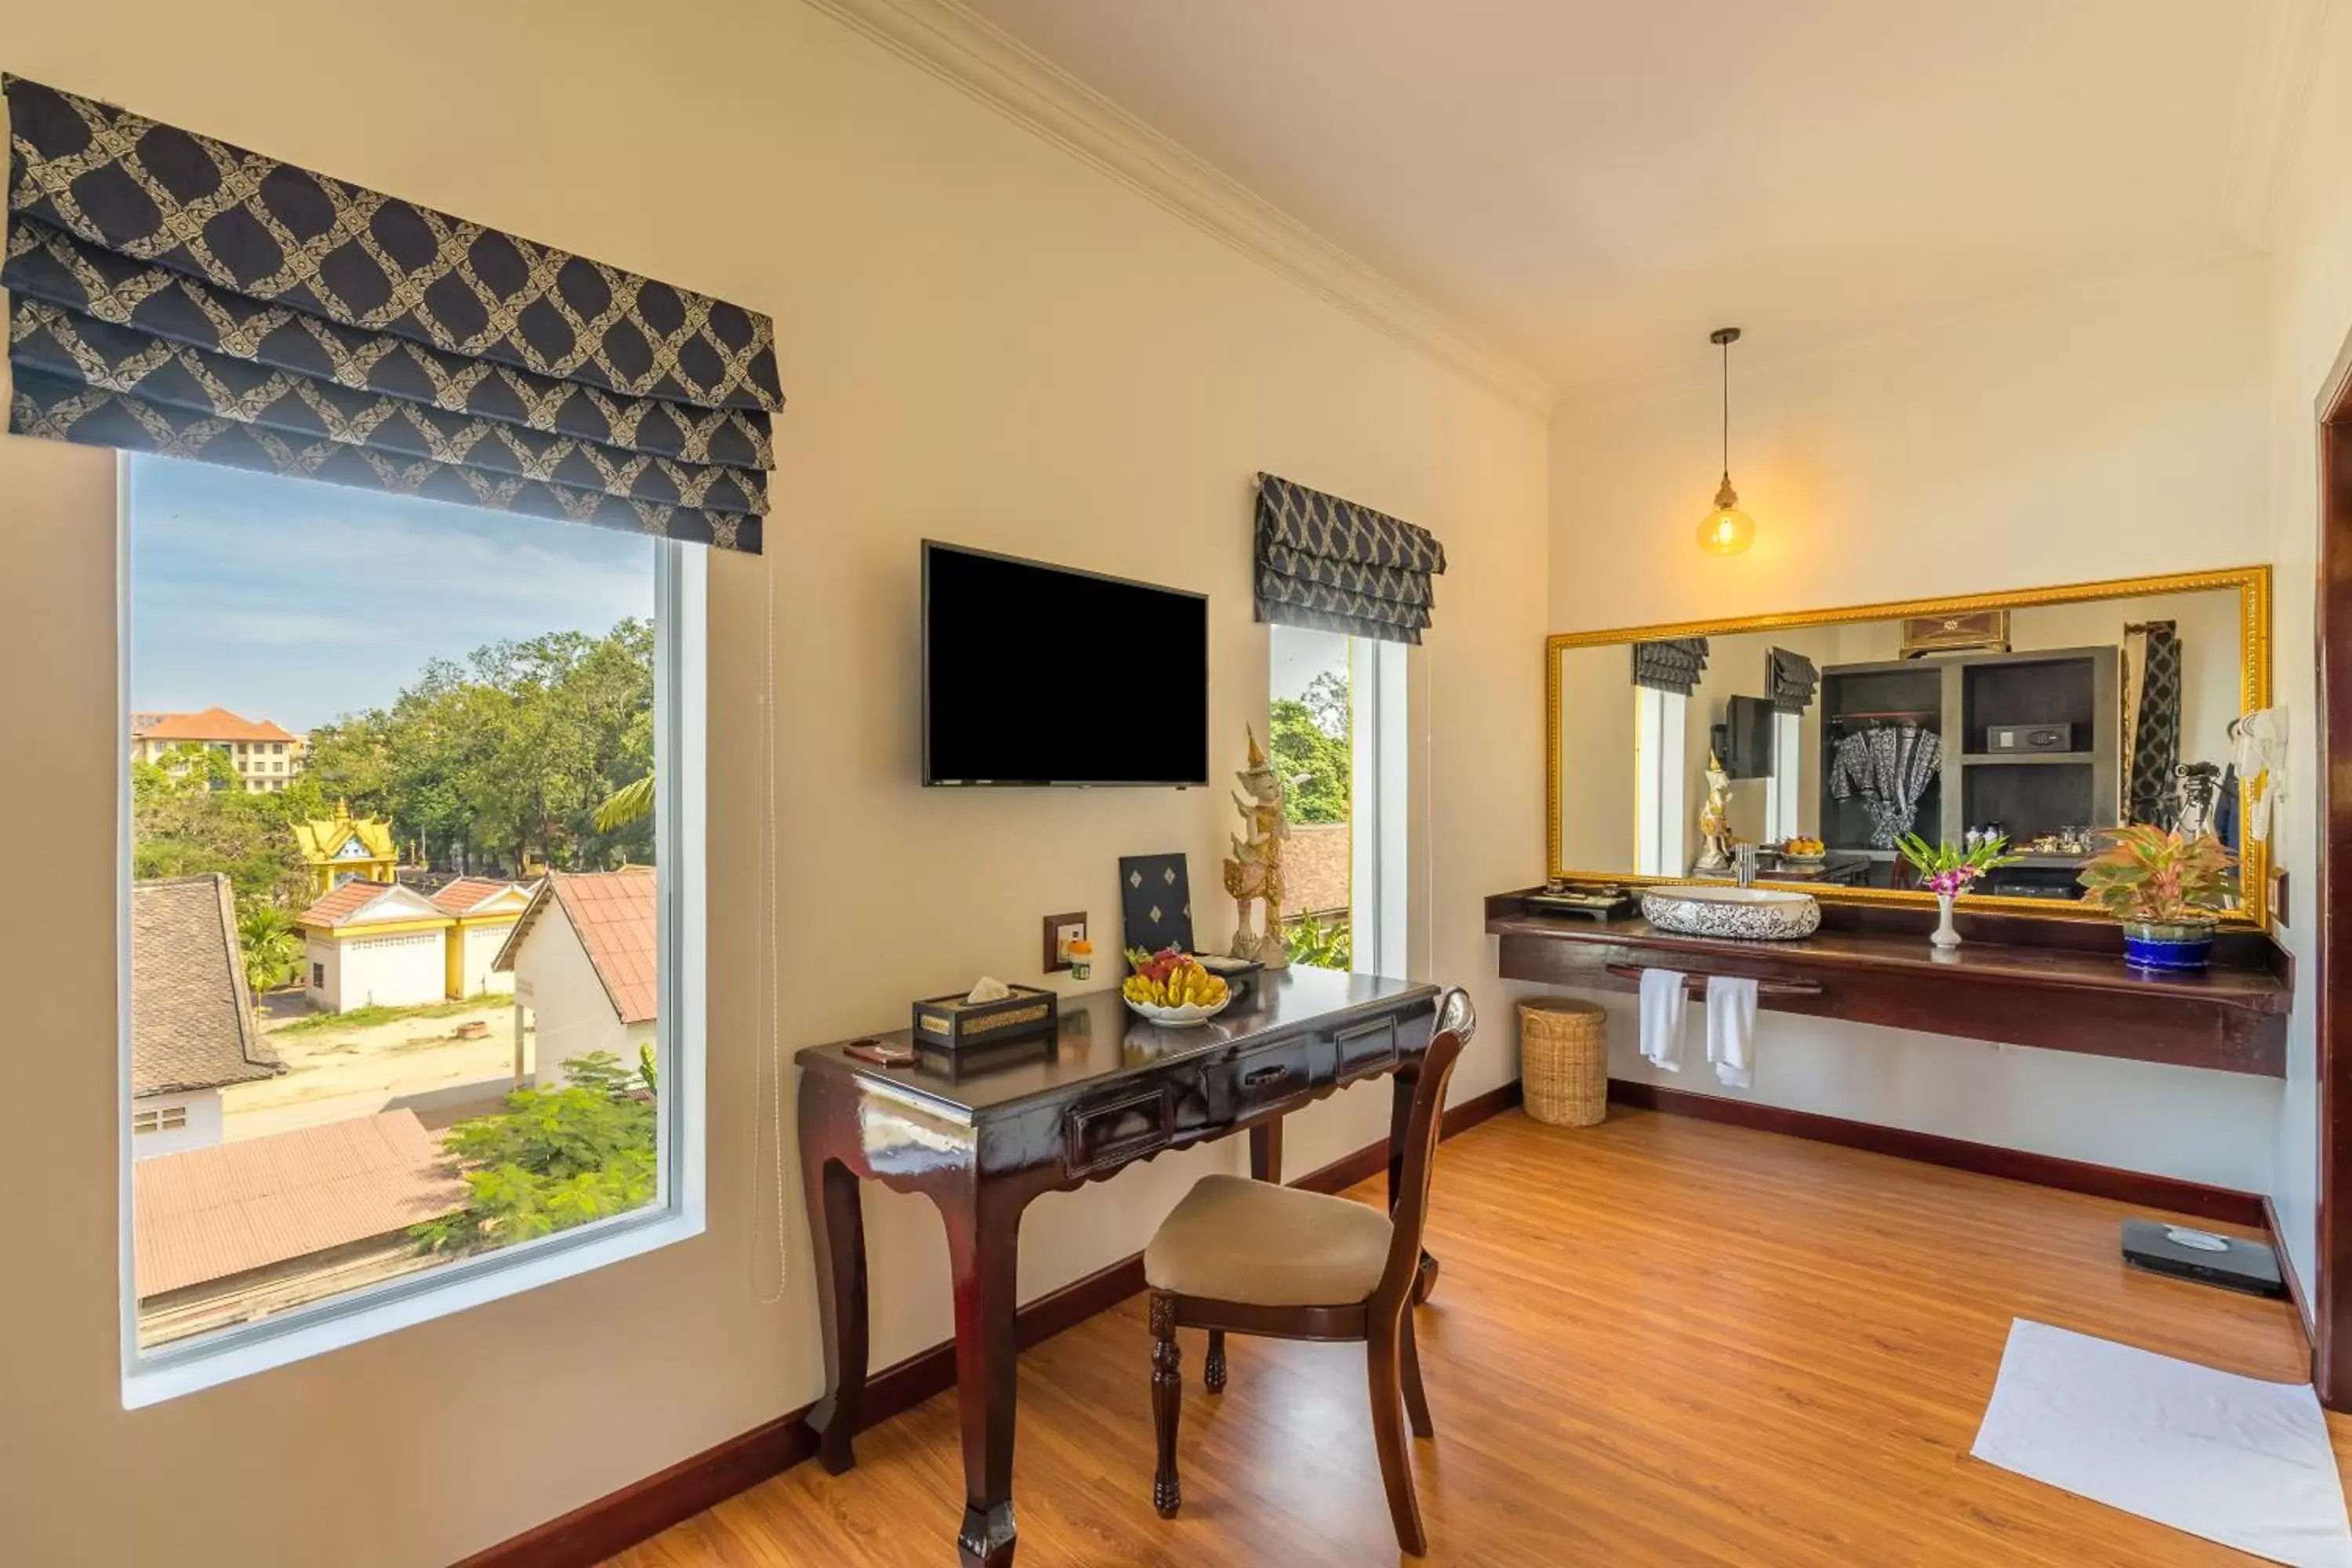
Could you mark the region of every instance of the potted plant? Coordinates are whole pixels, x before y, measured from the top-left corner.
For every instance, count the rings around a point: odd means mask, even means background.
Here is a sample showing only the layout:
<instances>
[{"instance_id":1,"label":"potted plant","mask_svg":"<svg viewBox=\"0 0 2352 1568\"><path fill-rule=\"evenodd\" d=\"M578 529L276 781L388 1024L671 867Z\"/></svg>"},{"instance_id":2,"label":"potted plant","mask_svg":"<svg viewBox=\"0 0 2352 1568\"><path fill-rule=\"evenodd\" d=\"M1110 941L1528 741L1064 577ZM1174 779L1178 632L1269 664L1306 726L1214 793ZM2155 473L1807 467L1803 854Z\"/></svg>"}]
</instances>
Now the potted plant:
<instances>
[{"instance_id":1,"label":"potted plant","mask_svg":"<svg viewBox=\"0 0 2352 1568\"><path fill-rule=\"evenodd\" d=\"M1933 947L1947 951L1957 949L1962 942L1953 921L1955 898L1977 879L1998 867L2012 863L2020 858L2005 853L2007 838L1997 835L1962 849L1945 842L1932 847L1914 834L1897 838L1896 847L1920 875L1921 886L1937 895L1940 915L1938 927L1930 938Z\"/></svg>"},{"instance_id":2,"label":"potted plant","mask_svg":"<svg viewBox=\"0 0 2352 1568\"><path fill-rule=\"evenodd\" d=\"M2085 864L2079 877L2086 901L2097 903L2117 917L2124 929L2126 963L2139 968L2194 971L2207 966L2220 911L2230 900L2234 857L2210 835L2186 839L2177 832L2145 824L2112 829L2113 845Z\"/></svg>"}]
</instances>

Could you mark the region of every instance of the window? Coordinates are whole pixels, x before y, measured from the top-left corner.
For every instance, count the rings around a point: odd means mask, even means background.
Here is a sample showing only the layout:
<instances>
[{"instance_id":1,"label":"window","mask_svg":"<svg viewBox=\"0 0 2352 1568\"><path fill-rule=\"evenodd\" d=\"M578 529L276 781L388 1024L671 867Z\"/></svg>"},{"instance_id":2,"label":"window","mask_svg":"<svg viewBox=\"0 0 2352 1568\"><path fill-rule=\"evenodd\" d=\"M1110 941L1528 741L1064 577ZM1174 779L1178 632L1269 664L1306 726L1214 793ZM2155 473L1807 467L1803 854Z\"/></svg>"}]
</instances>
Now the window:
<instances>
[{"instance_id":1,"label":"window","mask_svg":"<svg viewBox=\"0 0 2352 1568\"><path fill-rule=\"evenodd\" d=\"M1686 873L1685 835L1687 826L1685 791L1688 698L1684 694L1641 688L1636 689L1636 874L1677 877Z\"/></svg>"},{"instance_id":2,"label":"window","mask_svg":"<svg viewBox=\"0 0 2352 1568\"><path fill-rule=\"evenodd\" d=\"M1276 624L1268 628L1271 697L1267 746L1285 782L1288 837L1284 847L1284 931L1294 963L1395 975L1406 973L1405 646Z\"/></svg>"},{"instance_id":3,"label":"window","mask_svg":"<svg viewBox=\"0 0 2352 1568\"><path fill-rule=\"evenodd\" d=\"M1773 717L1772 772L1767 784L1765 842L1780 843L1803 834L1801 820L1803 799L1802 714L1776 710Z\"/></svg>"},{"instance_id":4,"label":"window","mask_svg":"<svg viewBox=\"0 0 2352 1568\"><path fill-rule=\"evenodd\" d=\"M127 710L232 713L307 732L306 765L293 779L254 776L223 794L218 773L129 763L127 931L131 1092L155 1072L218 1091L220 1141L126 1163L125 1401L145 1404L583 1270L700 1231L699 914L702 551L647 536L137 456L124 460ZM564 910L488 941L435 900L458 877L514 883ZM399 610L354 618L313 613L320 559ZM659 798L633 818L599 821L599 806L652 773ZM241 967L267 1002L244 1018L229 975ZM185 1126L186 1110L138 1109L142 1131ZM236 742L260 775L285 742ZM169 1063L142 1063L142 1041L172 1039ZM278 1174L248 1191L245 1173L265 1165ZM244 635L256 625L290 628L267 642Z\"/></svg>"},{"instance_id":5,"label":"window","mask_svg":"<svg viewBox=\"0 0 2352 1568\"><path fill-rule=\"evenodd\" d=\"M185 1129L188 1111L184 1104L133 1112L132 1126L134 1133L148 1133Z\"/></svg>"}]
</instances>

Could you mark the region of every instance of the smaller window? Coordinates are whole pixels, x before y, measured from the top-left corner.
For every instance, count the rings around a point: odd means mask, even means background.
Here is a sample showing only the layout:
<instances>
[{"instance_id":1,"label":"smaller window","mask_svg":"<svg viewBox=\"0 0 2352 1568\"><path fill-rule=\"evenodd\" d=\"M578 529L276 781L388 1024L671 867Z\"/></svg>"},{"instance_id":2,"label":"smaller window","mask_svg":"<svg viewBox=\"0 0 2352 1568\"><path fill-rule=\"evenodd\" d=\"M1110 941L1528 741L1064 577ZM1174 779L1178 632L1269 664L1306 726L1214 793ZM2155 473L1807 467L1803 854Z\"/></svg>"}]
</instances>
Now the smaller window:
<instances>
[{"instance_id":1,"label":"smaller window","mask_svg":"<svg viewBox=\"0 0 2352 1568\"><path fill-rule=\"evenodd\" d=\"M311 984L314 988L323 989L325 983L325 970L322 963L313 963L310 967L311 971Z\"/></svg>"},{"instance_id":2,"label":"smaller window","mask_svg":"<svg viewBox=\"0 0 2352 1568\"><path fill-rule=\"evenodd\" d=\"M186 1124L186 1108L184 1104L133 1112L133 1133L146 1133L184 1129Z\"/></svg>"}]
</instances>

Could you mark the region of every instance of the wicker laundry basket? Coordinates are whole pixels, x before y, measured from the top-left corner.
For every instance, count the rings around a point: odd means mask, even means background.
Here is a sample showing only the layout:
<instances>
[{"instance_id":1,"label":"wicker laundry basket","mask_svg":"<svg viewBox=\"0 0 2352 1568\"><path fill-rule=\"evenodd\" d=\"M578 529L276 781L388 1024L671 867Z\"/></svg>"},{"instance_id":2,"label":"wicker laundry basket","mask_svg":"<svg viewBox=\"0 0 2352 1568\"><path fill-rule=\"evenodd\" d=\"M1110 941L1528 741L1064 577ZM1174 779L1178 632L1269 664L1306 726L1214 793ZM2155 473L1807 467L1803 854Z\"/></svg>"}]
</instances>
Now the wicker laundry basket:
<instances>
[{"instance_id":1,"label":"wicker laundry basket","mask_svg":"<svg viewBox=\"0 0 2352 1568\"><path fill-rule=\"evenodd\" d=\"M1608 1083L1607 1015L1597 1003L1565 997L1539 997L1520 1003L1522 1081L1525 1109L1532 1118L1549 1124L1581 1127L1597 1124L1605 1119Z\"/></svg>"}]
</instances>

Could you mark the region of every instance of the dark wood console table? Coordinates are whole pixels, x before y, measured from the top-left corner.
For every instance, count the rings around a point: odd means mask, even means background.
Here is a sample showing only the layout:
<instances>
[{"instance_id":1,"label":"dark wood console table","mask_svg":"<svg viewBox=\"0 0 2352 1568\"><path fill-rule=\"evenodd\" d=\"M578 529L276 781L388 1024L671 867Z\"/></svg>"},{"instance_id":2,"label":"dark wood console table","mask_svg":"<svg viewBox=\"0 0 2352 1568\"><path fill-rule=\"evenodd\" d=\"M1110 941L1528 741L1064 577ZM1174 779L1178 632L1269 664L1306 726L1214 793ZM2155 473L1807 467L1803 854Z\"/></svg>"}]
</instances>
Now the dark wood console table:
<instances>
[{"instance_id":1,"label":"dark wood console table","mask_svg":"<svg viewBox=\"0 0 2352 1568\"><path fill-rule=\"evenodd\" d=\"M1499 973L1506 978L1607 990L1636 990L1643 969L1756 978L1760 1007L1979 1039L2276 1078L2284 1077L2285 1025L2293 990L2290 957L2260 931L2224 932L2210 970L2172 975L2135 971L2121 963L2121 935L2113 923L1969 913L1964 900L1958 921L1965 943L1950 954L1937 953L1927 941L1934 912L1823 903L1822 930L1801 942L1765 942L1693 937L1656 930L1637 917L1602 921L1528 910L1517 891L1488 899L1486 931L1499 939Z\"/></svg>"},{"instance_id":2,"label":"dark wood console table","mask_svg":"<svg viewBox=\"0 0 2352 1568\"><path fill-rule=\"evenodd\" d=\"M799 1051L798 1125L825 1349L828 1393L809 1417L821 1432L820 1460L835 1475L850 1469L867 1369L867 1302L859 1178L929 1196L944 1219L953 1278L957 1373L966 1499L958 1543L964 1564L1005 1568L1013 1562L1015 1530L1011 1491L1014 1414L1017 1232L1023 1209L1038 1194L1101 1180L1137 1160L1247 1130L1254 1177L1280 1180L1280 1117L1354 1081L1388 1074L1427 1051L1439 989L1401 981L1301 969L1265 976L1262 994L1198 1028L1163 1030L1130 1014L1115 991L1065 999L1058 1037L1000 1045L957 1058L926 1053L915 1066L889 1069L848 1058L841 1042ZM1391 1142L1401 1135L1411 1097L1396 1079ZM1424 1256L1422 1295L1434 1283L1435 1263Z\"/></svg>"}]
</instances>

